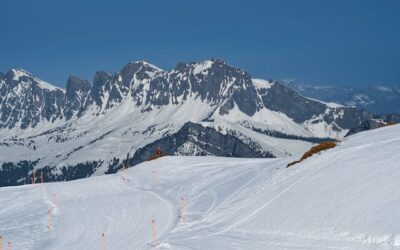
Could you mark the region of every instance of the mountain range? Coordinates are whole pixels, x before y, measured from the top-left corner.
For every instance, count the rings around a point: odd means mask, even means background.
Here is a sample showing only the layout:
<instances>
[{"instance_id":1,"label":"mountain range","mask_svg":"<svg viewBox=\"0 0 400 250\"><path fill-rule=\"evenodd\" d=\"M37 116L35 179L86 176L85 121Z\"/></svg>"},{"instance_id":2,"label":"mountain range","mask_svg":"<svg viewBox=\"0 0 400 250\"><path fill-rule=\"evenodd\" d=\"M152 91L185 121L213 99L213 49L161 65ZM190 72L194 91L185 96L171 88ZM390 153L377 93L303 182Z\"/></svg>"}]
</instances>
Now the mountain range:
<instances>
[{"instance_id":1,"label":"mountain range","mask_svg":"<svg viewBox=\"0 0 400 250\"><path fill-rule=\"evenodd\" d=\"M163 70L145 61L130 62L118 72L112 74L102 71L96 73L92 82L75 76L69 77L65 90L44 81L22 69L12 69L0 77L0 186L18 185L32 182L34 172L37 181L41 173L45 181L62 181L115 172L125 166L133 166L148 159L159 148L168 155L212 155L216 156L273 158L301 154L313 144L320 141L341 139L349 133L353 133L370 128L364 124L376 126L390 122L400 121L400 115L378 115L362 109L324 102L304 97L286 85L274 80L255 79L247 72L216 58L200 62L179 63L172 70Z\"/></svg>"},{"instance_id":2,"label":"mountain range","mask_svg":"<svg viewBox=\"0 0 400 250\"><path fill-rule=\"evenodd\" d=\"M301 95L327 102L333 102L347 106L351 106L363 109L379 114L400 113L400 85L394 85L380 84L369 86L362 86L324 85L307 84L300 81L292 80L283 80L282 83L293 89Z\"/></svg>"}]
</instances>

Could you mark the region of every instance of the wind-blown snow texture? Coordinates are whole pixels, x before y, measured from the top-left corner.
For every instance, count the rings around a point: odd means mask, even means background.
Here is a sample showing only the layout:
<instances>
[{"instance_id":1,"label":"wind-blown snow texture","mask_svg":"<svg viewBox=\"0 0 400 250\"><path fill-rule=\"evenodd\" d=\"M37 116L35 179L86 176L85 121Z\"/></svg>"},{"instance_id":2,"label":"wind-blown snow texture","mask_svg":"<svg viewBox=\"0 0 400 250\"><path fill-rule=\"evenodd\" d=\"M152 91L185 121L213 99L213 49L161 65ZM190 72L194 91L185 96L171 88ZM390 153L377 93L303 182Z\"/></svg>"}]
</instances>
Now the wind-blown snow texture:
<instances>
[{"instance_id":1,"label":"wind-blown snow texture","mask_svg":"<svg viewBox=\"0 0 400 250\"><path fill-rule=\"evenodd\" d=\"M392 126L360 133L347 138L336 147L306 160L288 169L285 165L295 158L275 159L247 159L208 157L166 157L139 165L116 174L63 183L47 183L42 192L39 185L0 188L0 233L6 241L11 240L14 249L25 250L35 249L46 250L82 249L89 250L101 249L101 234L106 233L107 249L151 249L151 220L155 218L157 229L158 249L364 249L396 249L400 247L400 197L398 192L400 173L400 126ZM54 192L58 196L53 214L53 230L47 230L47 210L51 205L51 197ZM187 212L186 223L181 220L179 200L182 196L185 200Z\"/></svg>"},{"instance_id":2,"label":"wind-blown snow texture","mask_svg":"<svg viewBox=\"0 0 400 250\"><path fill-rule=\"evenodd\" d=\"M29 183L33 170L43 172L46 180L57 181L74 179L114 172L121 167L124 160L135 164L145 160L151 149L161 146L163 151L171 155L206 155L248 157L284 157L302 153L314 143L329 138L343 138L349 130L377 117L370 113L353 108L336 106L305 98L276 81L252 80L250 74L217 58L203 62L179 63L173 70L165 71L144 61L129 63L116 73L97 72L92 83L74 76L69 77L65 90L54 87L21 69L14 69L0 77L0 186Z\"/></svg>"}]
</instances>

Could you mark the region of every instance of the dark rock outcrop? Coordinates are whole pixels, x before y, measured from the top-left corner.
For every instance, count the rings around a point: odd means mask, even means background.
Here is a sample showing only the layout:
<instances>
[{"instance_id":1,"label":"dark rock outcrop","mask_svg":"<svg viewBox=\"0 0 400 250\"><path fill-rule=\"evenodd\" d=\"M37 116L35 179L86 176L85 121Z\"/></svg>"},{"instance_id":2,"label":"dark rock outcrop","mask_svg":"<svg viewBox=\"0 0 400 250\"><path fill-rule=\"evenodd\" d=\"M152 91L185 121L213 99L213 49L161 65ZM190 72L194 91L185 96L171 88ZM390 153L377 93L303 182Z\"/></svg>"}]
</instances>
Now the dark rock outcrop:
<instances>
[{"instance_id":1,"label":"dark rock outcrop","mask_svg":"<svg viewBox=\"0 0 400 250\"><path fill-rule=\"evenodd\" d=\"M269 152L263 151L261 147L255 143L245 143L233 135L227 134L222 134L213 128L205 127L199 124L187 122L178 132L155 141L137 150L132 157L128 159L128 165L132 166L147 160L159 148L168 155L209 155L229 157L270 158L274 158L273 154Z\"/></svg>"}]
</instances>

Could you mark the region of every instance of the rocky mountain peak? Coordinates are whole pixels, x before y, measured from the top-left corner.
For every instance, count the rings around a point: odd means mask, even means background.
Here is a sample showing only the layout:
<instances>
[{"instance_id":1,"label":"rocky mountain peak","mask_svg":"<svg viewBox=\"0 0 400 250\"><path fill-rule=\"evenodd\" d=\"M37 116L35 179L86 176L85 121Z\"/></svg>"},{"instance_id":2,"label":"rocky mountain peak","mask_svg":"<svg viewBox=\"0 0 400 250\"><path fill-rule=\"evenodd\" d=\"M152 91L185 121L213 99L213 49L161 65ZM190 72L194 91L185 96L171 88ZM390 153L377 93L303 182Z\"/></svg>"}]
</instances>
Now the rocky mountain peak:
<instances>
[{"instance_id":1,"label":"rocky mountain peak","mask_svg":"<svg viewBox=\"0 0 400 250\"><path fill-rule=\"evenodd\" d=\"M197 62L193 62L185 63L181 62L176 65L174 69L174 71L182 72L186 72L189 71L194 75L207 74L209 70L212 71L218 70L219 67L220 69L227 68L234 68L221 59L215 58L213 58L208 60Z\"/></svg>"},{"instance_id":2,"label":"rocky mountain peak","mask_svg":"<svg viewBox=\"0 0 400 250\"><path fill-rule=\"evenodd\" d=\"M111 79L111 75L108 73L104 71L97 71L95 74L93 82L93 85L96 87L102 86L106 84L106 82L110 80Z\"/></svg>"},{"instance_id":3,"label":"rocky mountain peak","mask_svg":"<svg viewBox=\"0 0 400 250\"><path fill-rule=\"evenodd\" d=\"M80 79L79 77L75 76L70 76L67 81L66 90L67 96L69 92L70 93L74 92L78 90L84 90L88 91L91 87L91 85L89 81Z\"/></svg>"},{"instance_id":4,"label":"rocky mountain peak","mask_svg":"<svg viewBox=\"0 0 400 250\"><path fill-rule=\"evenodd\" d=\"M87 100L90 91L92 87L89 81L83 80L76 76L69 76L66 87L66 97L65 95L66 101L64 107L64 114L67 120L75 116L81 115L84 110L84 105Z\"/></svg>"},{"instance_id":5,"label":"rocky mountain peak","mask_svg":"<svg viewBox=\"0 0 400 250\"><path fill-rule=\"evenodd\" d=\"M15 81L19 81L21 77L22 78L27 77L32 77L32 74L29 72L23 69L19 68L13 68L7 72L6 77L11 80L11 79Z\"/></svg>"},{"instance_id":6,"label":"rocky mountain peak","mask_svg":"<svg viewBox=\"0 0 400 250\"><path fill-rule=\"evenodd\" d=\"M0 87L0 101L2 105L0 107L0 127L4 128L5 127L11 128L18 126L22 128L26 128L34 126L42 121L53 121L61 116L61 110L65 100L65 94L63 90L48 83L34 76L26 70L20 69L10 69L4 78Z\"/></svg>"},{"instance_id":7,"label":"rocky mountain peak","mask_svg":"<svg viewBox=\"0 0 400 250\"><path fill-rule=\"evenodd\" d=\"M157 72L161 72L162 70L156 66L145 61L137 61L135 62L131 62L124 66L120 72L120 74L123 79L123 81L127 81L131 80L136 74L137 79L141 80L153 77ZM126 82L122 83L126 86Z\"/></svg>"},{"instance_id":8,"label":"rocky mountain peak","mask_svg":"<svg viewBox=\"0 0 400 250\"><path fill-rule=\"evenodd\" d=\"M38 78L29 72L23 69L18 68L14 68L10 70L9 70L4 77L5 82L6 82L8 87L13 89L14 88L18 86L18 90L20 91L24 90L25 91L43 91L47 92L52 91L63 92L64 90Z\"/></svg>"}]
</instances>

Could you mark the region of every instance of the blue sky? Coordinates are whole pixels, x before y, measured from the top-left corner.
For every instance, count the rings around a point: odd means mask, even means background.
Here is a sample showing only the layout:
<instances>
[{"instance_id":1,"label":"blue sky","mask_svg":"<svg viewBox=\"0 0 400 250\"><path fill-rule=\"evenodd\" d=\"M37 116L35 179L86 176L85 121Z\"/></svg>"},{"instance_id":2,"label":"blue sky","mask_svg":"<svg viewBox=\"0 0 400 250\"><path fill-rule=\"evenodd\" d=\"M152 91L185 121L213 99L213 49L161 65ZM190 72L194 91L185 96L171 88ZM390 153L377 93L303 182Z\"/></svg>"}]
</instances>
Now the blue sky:
<instances>
[{"instance_id":1,"label":"blue sky","mask_svg":"<svg viewBox=\"0 0 400 250\"><path fill-rule=\"evenodd\" d=\"M179 62L195 61L218 57L251 73L252 77L279 79L293 78L306 82L318 84L400 84L400 0L337 0L333 1L311 0L222 0L127 0L97 1L83 0L13 0L2 2L0 20L0 71L5 72L14 66L24 68L45 80L63 87L69 75L75 75L91 80L96 70L117 71L128 62L143 59L165 69L171 69Z\"/></svg>"}]
</instances>

